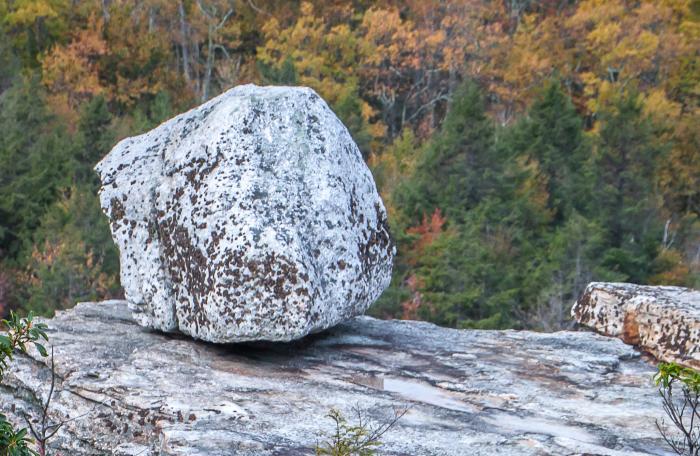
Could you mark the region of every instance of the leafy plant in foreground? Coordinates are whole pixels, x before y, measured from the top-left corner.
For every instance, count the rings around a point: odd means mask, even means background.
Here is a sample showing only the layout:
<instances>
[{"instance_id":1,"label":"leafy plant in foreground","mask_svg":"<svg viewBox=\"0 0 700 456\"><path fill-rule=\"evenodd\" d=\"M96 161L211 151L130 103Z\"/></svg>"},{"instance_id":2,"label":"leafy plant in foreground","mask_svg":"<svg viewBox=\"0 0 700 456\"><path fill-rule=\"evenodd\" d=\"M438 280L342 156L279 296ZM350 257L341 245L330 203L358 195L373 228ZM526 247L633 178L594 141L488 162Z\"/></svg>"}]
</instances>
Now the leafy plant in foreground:
<instances>
[{"instance_id":1,"label":"leafy plant in foreground","mask_svg":"<svg viewBox=\"0 0 700 456\"><path fill-rule=\"evenodd\" d=\"M389 431L406 413L408 409L395 410L392 418L385 422L372 424L368 420L365 414L358 406L353 409L356 419L356 424L350 424L342 413L336 409L331 409L327 415L335 424L335 430L328 440L316 446L315 453L318 456L374 456L378 447L382 445L381 437Z\"/></svg>"},{"instance_id":2,"label":"leafy plant in foreground","mask_svg":"<svg viewBox=\"0 0 700 456\"><path fill-rule=\"evenodd\" d=\"M671 434L664 420L656 421L656 425L663 438L674 451L678 455L696 456L700 455L700 372L674 363L659 363L658 371L654 378L663 402L663 407L670 421L679 433L675 435Z\"/></svg>"},{"instance_id":3,"label":"leafy plant in foreground","mask_svg":"<svg viewBox=\"0 0 700 456\"><path fill-rule=\"evenodd\" d=\"M1 321L7 328L7 333L0 336L0 381L2 381L4 373L13 357L14 350L19 350L26 353L28 344L33 344L43 357L49 356L46 350L39 340L48 340L46 333L47 326L42 323L35 323L31 312L26 318L20 319L15 313L11 313L9 319ZM35 456L39 454L27 446L30 442L27 434L27 429L15 429L4 414L0 413L0 456Z\"/></svg>"}]
</instances>

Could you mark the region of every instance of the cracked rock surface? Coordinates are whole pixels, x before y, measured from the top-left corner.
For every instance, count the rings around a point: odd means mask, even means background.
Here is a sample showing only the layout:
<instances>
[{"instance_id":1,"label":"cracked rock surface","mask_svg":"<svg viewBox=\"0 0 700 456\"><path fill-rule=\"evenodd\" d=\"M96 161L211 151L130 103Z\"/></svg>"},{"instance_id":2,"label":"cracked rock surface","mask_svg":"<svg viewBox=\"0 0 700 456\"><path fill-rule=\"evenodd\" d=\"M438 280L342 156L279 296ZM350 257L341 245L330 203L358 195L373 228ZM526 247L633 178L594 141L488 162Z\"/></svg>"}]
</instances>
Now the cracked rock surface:
<instances>
[{"instance_id":1,"label":"cracked rock surface","mask_svg":"<svg viewBox=\"0 0 700 456\"><path fill-rule=\"evenodd\" d=\"M452 330L421 322L377 320L363 316L294 342L214 345L173 334L164 334L136 325L124 300L81 304L48 320L50 340L54 347L58 379L50 419L68 421L51 443L53 454L74 455L312 455L314 445L333 429L326 415L333 406L352 419L352 407L359 406L373 420L382 421L392 415L392 407L409 407L409 411L385 437L379 454L394 455L512 456L533 455L663 455L668 454L653 424L663 413L658 395L650 380L654 370L635 350L618 339L587 332L566 331L549 334L520 331ZM0 406L16 421L23 412L37 417L39 398L47 395L50 375L46 360L33 351L30 356L17 356L0 391Z\"/></svg>"},{"instance_id":2,"label":"cracked rock surface","mask_svg":"<svg viewBox=\"0 0 700 456\"><path fill-rule=\"evenodd\" d=\"M103 210L109 217L113 237L120 250L121 281L136 322L166 332L178 331L211 342L235 342L255 340L289 341L327 328L353 316L362 314L390 283L394 247L389 236L386 212L372 177L349 133L323 100L311 88L238 86L194 109L169 120L148 133L121 141L96 167L102 182L100 197Z\"/></svg>"},{"instance_id":3,"label":"cracked rock surface","mask_svg":"<svg viewBox=\"0 0 700 456\"><path fill-rule=\"evenodd\" d=\"M606 335L618 337L629 344L637 345L652 354L658 359L669 362L674 361L700 370L700 291L686 288L669 286L645 286L626 283L613 283L595 282L588 285L572 310L572 316L580 323Z\"/></svg>"}]
</instances>

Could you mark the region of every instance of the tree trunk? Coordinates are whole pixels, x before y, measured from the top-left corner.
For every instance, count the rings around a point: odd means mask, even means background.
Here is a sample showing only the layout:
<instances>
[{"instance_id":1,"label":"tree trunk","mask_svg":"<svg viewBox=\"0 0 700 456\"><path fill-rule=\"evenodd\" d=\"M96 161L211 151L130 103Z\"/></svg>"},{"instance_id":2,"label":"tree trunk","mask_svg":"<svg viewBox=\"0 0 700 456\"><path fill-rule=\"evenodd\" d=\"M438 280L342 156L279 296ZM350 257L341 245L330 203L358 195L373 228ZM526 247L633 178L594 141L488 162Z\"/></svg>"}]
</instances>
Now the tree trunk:
<instances>
[{"instance_id":1,"label":"tree trunk","mask_svg":"<svg viewBox=\"0 0 700 456\"><path fill-rule=\"evenodd\" d=\"M191 81L190 65L189 60L189 50L187 36L187 31L188 27L186 22L184 5L182 0L180 0L178 6L180 27L181 41L181 48L183 63L183 72L185 79L188 83Z\"/></svg>"}]
</instances>

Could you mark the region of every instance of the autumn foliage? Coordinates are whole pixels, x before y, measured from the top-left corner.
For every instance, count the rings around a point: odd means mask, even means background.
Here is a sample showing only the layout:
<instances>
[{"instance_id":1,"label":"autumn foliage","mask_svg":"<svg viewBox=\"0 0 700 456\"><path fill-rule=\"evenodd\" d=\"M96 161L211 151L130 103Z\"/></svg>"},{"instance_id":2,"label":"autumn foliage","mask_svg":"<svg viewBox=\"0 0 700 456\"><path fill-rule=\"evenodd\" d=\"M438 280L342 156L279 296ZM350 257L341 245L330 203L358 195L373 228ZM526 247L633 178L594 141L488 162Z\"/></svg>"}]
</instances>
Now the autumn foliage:
<instances>
[{"instance_id":1,"label":"autumn foliage","mask_svg":"<svg viewBox=\"0 0 700 456\"><path fill-rule=\"evenodd\" d=\"M122 296L118 283L118 257L94 196L99 185L90 168L119 139L145 130L240 83L305 85L316 89L348 127L373 172L388 210L399 253L392 285L371 311L380 316L426 319L457 327L531 327L551 330L568 325L568 306L589 279L699 286L700 261L700 3L696 0L580 0L574 1L400 0L363 1L197 0L0 0L0 306L45 311L71 306L77 300Z\"/></svg>"}]
</instances>

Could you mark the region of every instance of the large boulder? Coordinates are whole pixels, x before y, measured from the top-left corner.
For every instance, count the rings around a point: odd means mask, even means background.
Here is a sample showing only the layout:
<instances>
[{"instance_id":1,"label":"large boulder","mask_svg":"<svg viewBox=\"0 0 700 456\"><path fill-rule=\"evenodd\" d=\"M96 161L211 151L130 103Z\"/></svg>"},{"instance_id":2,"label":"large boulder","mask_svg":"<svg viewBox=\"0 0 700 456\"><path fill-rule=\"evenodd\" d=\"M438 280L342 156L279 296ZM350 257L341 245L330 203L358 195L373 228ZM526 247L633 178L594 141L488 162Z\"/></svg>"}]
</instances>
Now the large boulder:
<instances>
[{"instance_id":1,"label":"large boulder","mask_svg":"<svg viewBox=\"0 0 700 456\"><path fill-rule=\"evenodd\" d=\"M637 345L660 360L677 362L695 368L700 368L700 292L692 289L670 286L647 286L624 283L614 283L594 282L589 284L572 309L572 315L576 321L605 335L618 337L628 344Z\"/></svg>"},{"instance_id":2,"label":"large boulder","mask_svg":"<svg viewBox=\"0 0 700 456\"><path fill-rule=\"evenodd\" d=\"M134 317L142 325L165 331L178 331L212 342L234 342L254 340L288 341L324 329L365 311L378 297L390 281L394 249L389 235L386 212L370 173L350 135L324 101L310 88L242 86L235 88L186 113L173 118L148 133L121 141L96 167L102 182L100 197L103 210L109 216L112 233L121 253L121 280Z\"/></svg>"}]
</instances>

